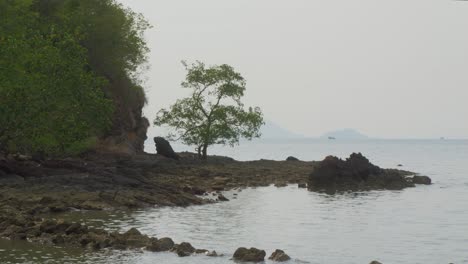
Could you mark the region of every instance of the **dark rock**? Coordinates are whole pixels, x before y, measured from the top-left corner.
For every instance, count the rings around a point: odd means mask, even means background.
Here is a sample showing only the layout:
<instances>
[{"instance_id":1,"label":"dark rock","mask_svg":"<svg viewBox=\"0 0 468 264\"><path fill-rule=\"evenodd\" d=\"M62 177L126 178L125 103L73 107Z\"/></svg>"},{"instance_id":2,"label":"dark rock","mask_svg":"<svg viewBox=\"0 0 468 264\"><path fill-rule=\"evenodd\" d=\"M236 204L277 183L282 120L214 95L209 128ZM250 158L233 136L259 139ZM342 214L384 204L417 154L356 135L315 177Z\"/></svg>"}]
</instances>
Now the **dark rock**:
<instances>
[{"instance_id":1,"label":"dark rock","mask_svg":"<svg viewBox=\"0 0 468 264\"><path fill-rule=\"evenodd\" d=\"M185 242L180 243L182 244L177 245L176 244L172 250L173 251L180 257L184 257L189 256L194 253L195 253L196 249L189 243Z\"/></svg>"},{"instance_id":2,"label":"dark rock","mask_svg":"<svg viewBox=\"0 0 468 264\"><path fill-rule=\"evenodd\" d=\"M40 231L46 233L54 233L56 230L57 222L53 220L44 220L40 225Z\"/></svg>"},{"instance_id":3,"label":"dark rock","mask_svg":"<svg viewBox=\"0 0 468 264\"><path fill-rule=\"evenodd\" d=\"M298 188L307 188L307 184L305 183L299 183L298 186Z\"/></svg>"},{"instance_id":4,"label":"dark rock","mask_svg":"<svg viewBox=\"0 0 468 264\"><path fill-rule=\"evenodd\" d=\"M277 182L273 185L278 188L285 187L287 186L287 183L285 182Z\"/></svg>"},{"instance_id":5,"label":"dark rock","mask_svg":"<svg viewBox=\"0 0 468 264\"><path fill-rule=\"evenodd\" d=\"M147 246L146 249L150 251L156 252L160 252L167 251L171 250L174 246L175 245L172 239L165 237L167 238L162 238L158 240L152 241L151 245Z\"/></svg>"},{"instance_id":6,"label":"dark rock","mask_svg":"<svg viewBox=\"0 0 468 264\"><path fill-rule=\"evenodd\" d=\"M163 156L177 160L179 160L179 156L175 153L169 142L165 139L161 137L156 137L155 136L154 141L156 145L156 149L157 153Z\"/></svg>"},{"instance_id":7,"label":"dark rock","mask_svg":"<svg viewBox=\"0 0 468 264\"><path fill-rule=\"evenodd\" d=\"M82 234L82 233L87 231L87 228L78 223L72 223L65 231L65 232L67 235L72 234Z\"/></svg>"},{"instance_id":8,"label":"dark rock","mask_svg":"<svg viewBox=\"0 0 468 264\"><path fill-rule=\"evenodd\" d=\"M286 161L299 161L299 159L295 157L291 156L290 156L288 157L287 157Z\"/></svg>"},{"instance_id":9,"label":"dark rock","mask_svg":"<svg viewBox=\"0 0 468 264\"><path fill-rule=\"evenodd\" d=\"M150 240L149 236L143 235L135 228L131 228L131 229L122 235L121 235L120 239L120 243L122 243L128 247L133 248L141 248L149 244Z\"/></svg>"},{"instance_id":10,"label":"dark rock","mask_svg":"<svg viewBox=\"0 0 468 264\"><path fill-rule=\"evenodd\" d=\"M272 253L272 254L269 258L270 260L278 262L282 262L290 260L291 258L282 250L277 249L276 251Z\"/></svg>"},{"instance_id":11,"label":"dark rock","mask_svg":"<svg viewBox=\"0 0 468 264\"><path fill-rule=\"evenodd\" d=\"M320 162L309 176L308 189L314 191L324 191L328 193L334 193L338 191L352 191L378 189L393 189L397 190L414 186L404 178L407 172L396 170L382 169L374 165L366 158L361 154L353 153L348 159L344 160L331 156L326 157L322 162Z\"/></svg>"},{"instance_id":12,"label":"dark rock","mask_svg":"<svg viewBox=\"0 0 468 264\"><path fill-rule=\"evenodd\" d=\"M219 256L216 251L210 251L212 252L208 252L207 251L206 256L213 257L218 257Z\"/></svg>"},{"instance_id":13,"label":"dark rock","mask_svg":"<svg viewBox=\"0 0 468 264\"><path fill-rule=\"evenodd\" d=\"M412 178L412 182L415 184L419 184L430 185L431 183L431 179L429 177L425 176L415 176Z\"/></svg>"},{"instance_id":14,"label":"dark rock","mask_svg":"<svg viewBox=\"0 0 468 264\"><path fill-rule=\"evenodd\" d=\"M266 255L266 253L264 250L260 250L255 248L246 249L248 248L241 247L236 250L233 256L234 260L245 262L263 262Z\"/></svg>"},{"instance_id":15,"label":"dark rock","mask_svg":"<svg viewBox=\"0 0 468 264\"><path fill-rule=\"evenodd\" d=\"M207 254L210 252L208 250L204 249L196 249L195 252L195 254Z\"/></svg>"},{"instance_id":16,"label":"dark rock","mask_svg":"<svg viewBox=\"0 0 468 264\"><path fill-rule=\"evenodd\" d=\"M218 196L218 200L221 201L228 201L230 200L223 195L224 194L219 194Z\"/></svg>"},{"instance_id":17,"label":"dark rock","mask_svg":"<svg viewBox=\"0 0 468 264\"><path fill-rule=\"evenodd\" d=\"M377 261L373 261L369 264L383 264Z\"/></svg>"}]
</instances>

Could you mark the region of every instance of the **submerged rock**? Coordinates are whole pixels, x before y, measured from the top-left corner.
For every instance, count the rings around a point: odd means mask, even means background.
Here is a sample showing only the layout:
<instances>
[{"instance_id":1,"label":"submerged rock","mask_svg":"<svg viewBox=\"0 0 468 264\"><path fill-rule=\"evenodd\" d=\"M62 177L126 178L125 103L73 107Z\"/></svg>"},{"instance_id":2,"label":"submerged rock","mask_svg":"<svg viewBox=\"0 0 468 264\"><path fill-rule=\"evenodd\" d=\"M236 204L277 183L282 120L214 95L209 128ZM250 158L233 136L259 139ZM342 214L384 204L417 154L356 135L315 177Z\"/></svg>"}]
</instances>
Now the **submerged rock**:
<instances>
[{"instance_id":1,"label":"submerged rock","mask_svg":"<svg viewBox=\"0 0 468 264\"><path fill-rule=\"evenodd\" d=\"M156 137L155 136L154 141L156 145L156 149L157 153L163 156L177 160L179 160L179 156L175 153L169 142L165 139L161 137Z\"/></svg>"},{"instance_id":2,"label":"submerged rock","mask_svg":"<svg viewBox=\"0 0 468 264\"><path fill-rule=\"evenodd\" d=\"M276 251L272 253L272 254L269 258L270 260L278 262L283 262L287 261L291 259L283 250L277 249Z\"/></svg>"},{"instance_id":3,"label":"submerged rock","mask_svg":"<svg viewBox=\"0 0 468 264\"><path fill-rule=\"evenodd\" d=\"M255 248L246 249L248 248L241 247L236 250L233 256L233 259L238 261L247 262L263 262L266 255L266 253L264 250L260 250Z\"/></svg>"},{"instance_id":4,"label":"submerged rock","mask_svg":"<svg viewBox=\"0 0 468 264\"><path fill-rule=\"evenodd\" d=\"M324 191L328 193L333 193L341 191L353 191L379 189L386 189L397 190L414 186L412 182L407 181L405 177L409 173L403 171L388 169L382 169L369 162L369 160L360 153L353 153L348 159L343 160L333 156L329 156L319 163L309 176L308 189L314 191Z\"/></svg>"},{"instance_id":5,"label":"submerged rock","mask_svg":"<svg viewBox=\"0 0 468 264\"><path fill-rule=\"evenodd\" d=\"M383 264L377 261L373 261L369 264Z\"/></svg>"}]
</instances>

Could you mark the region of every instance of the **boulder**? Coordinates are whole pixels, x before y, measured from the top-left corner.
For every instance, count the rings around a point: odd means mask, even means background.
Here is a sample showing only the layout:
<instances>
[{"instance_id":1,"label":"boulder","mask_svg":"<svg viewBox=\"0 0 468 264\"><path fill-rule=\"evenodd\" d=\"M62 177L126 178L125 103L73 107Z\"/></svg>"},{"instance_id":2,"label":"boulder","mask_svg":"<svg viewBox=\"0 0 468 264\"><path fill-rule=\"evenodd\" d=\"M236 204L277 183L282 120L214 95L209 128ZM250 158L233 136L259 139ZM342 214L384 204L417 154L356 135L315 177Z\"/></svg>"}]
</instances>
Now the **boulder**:
<instances>
[{"instance_id":1,"label":"boulder","mask_svg":"<svg viewBox=\"0 0 468 264\"><path fill-rule=\"evenodd\" d=\"M298 186L298 188L307 188L307 184L305 183L299 183Z\"/></svg>"},{"instance_id":2,"label":"boulder","mask_svg":"<svg viewBox=\"0 0 468 264\"><path fill-rule=\"evenodd\" d=\"M230 200L223 195L224 194L219 194L218 196L218 200L221 201L228 201Z\"/></svg>"},{"instance_id":3,"label":"boulder","mask_svg":"<svg viewBox=\"0 0 468 264\"><path fill-rule=\"evenodd\" d=\"M412 182L415 184L419 184L430 185L431 183L431 179L429 177L425 176L415 176L412 178Z\"/></svg>"},{"instance_id":4,"label":"boulder","mask_svg":"<svg viewBox=\"0 0 468 264\"><path fill-rule=\"evenodd\" d=\"M264 261L264 260L266 253L264 250L260 250L255 248L252 248L248 249L243 247L239 247L235 252L233 256L233 259L237 261L246 262L260 262Z\"/></svg>"},{"instance_id":5,"label":"boulder","mask_svg":"<svg viewBox=\"0 0 468 264\"><path fill-rule=\"evenodd\" d=\"M373 261L369 264L383 264L377 261Z\"/></svg>"},{"instance_id":6,"label":"boulder","mask_svg":"<svg viewBox=\"0 0 468 264\"><path fill-rule=\"evenodd\" d=\"M156 147L157 154L159 154L168 158L179 160L179 156L175 153L169 142L165 139L161 137L155 137L154 140Z\"/></svg>"},{"instance_id":7,"label":"boulder","mask_svg":"<svg viewBox=\"0 0 468 264\"><path fill-rule=\"evenodd\" d=\"M184 257L189 256L194 253L195 253L196 249L189 243L185 242L180 243L182 244L176 245L174 246L172 250L173 251L180 257Z\"/></svg>"},{"instance_id":8,"label":"boulder","mask_svg":"<svg viewBox=\"0 0 468 264\"><path fill-rule=\"evenodd\" d=\"M287 261L291 259L283 250L277 249L276 251L272 253L272 254L269 258L270 260L278 262L283 262Z\"/></svg>"},{"instance_id":9,"label":"boulder","mask_svg":"<svg viewBox=\"0 0 468 264\"><path fill-rule=\"evenodd\" d=\"M165 238L158 239L154 239L152 240L150 245L145 248L149 251L158 252L168 251L171 250L174 246L175 245L172 239L170 238L165 237Z\"/></svg>"},{"instance_id":10,"label":"boulder","mask_svg":"<svg viewBox=\"0 0 468 264\"><path fill-rule=\"evenodd\" d=\"M287 157L286 161L299 161L299 159L295 157L291 156L290 156L288 157Z\"/></svg>"}]
</instances>

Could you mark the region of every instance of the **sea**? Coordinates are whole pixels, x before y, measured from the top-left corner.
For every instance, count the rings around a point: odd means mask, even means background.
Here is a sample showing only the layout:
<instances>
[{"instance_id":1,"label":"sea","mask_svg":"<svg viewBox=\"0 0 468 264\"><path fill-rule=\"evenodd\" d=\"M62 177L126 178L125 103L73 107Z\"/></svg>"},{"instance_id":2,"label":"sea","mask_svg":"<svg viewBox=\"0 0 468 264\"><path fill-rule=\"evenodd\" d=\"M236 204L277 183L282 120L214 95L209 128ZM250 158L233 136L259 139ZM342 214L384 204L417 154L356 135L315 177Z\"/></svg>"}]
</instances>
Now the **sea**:
<instances>
[{"instance_id":1,"label":"sea","mask_svg":"<svg viewBox=\"0 0 468 264\"><path fill-rule=\"evenodd\" d=\"M268 256L276 249L283 249L292 259L288 263L335 264L367 264L374 260L387 264L457 264L468 263L468 140L345 140L295 139L291 140L268 140L244 142L234 148L215 146L209 149L209 154L233 157L238 160L283 160L290 156L309 161L323 159L330 154L344 159L354 152L361 152L373 163L384 168L400 168L431 177L434 184L397 191L386 190L332 195L310 192L295 185L279 188L273 186L231 191L225 194L231 201L217 204L179 208L156 208L134 211L98 212L73 212L63 217L90 225L123 232L133 227L150 236L171 237L176 243L188 242L197 248L215 250L222 257L193 256L181 258L172 253L156 253L140 251L112 251L92 252L75 249L36 245L25 242L0 241L0 263L139 263L196 264L235 263L230 259L237 247L254 247L265 250ZM175 151L194 151L191 148L178 144L173 144ZM147 152L154 152L154 146L149 143L146 147Z\"/></svg>"}]
</instances>

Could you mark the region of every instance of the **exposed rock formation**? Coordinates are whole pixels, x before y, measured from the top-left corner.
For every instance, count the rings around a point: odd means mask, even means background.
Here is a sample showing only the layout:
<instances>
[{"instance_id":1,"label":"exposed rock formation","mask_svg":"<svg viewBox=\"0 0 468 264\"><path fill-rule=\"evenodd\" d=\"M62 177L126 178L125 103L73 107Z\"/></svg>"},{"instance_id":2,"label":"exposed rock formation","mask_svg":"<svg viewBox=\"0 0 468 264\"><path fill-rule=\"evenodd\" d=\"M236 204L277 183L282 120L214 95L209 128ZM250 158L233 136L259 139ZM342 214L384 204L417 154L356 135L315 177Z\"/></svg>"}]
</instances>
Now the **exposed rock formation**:
<instances>
[{"instance_id":1,"label":"exposed rock formation","mask_svg":"<svg viewBox=\"0 0 468 264\"><path fill-rule=\"evenodd\" d=\"M272 254L269 258L270 260L278 262L283 262L287 261L291 259L283 250L277 249L276 251L272 253Z\"/></svg>"},{"instance_id":2,"label":"exposed rock formation","mask_svg":"<svg viewBox=\"0 0 468 264\"><path fill-rule=\"evenodd\" d=\"M156 147L157 154L159 154L163 156L177 160L179 160L179 156L175 153L169 142L165 139L161 137L155 137L154 140Z\"/></svg>"},{"instance_id":3,"label":"exposed rock formation","mask_svg":"<svg viewBox=\"0 0 468 264\"><path fill-rule=\"evenodd\" d=\"M414 186L413 181L406 178L412 173L398 170L386 169L382 169L374 165L366 158L361 154L353 153L348 159L344 160L331 156L326 157L323 161L318 164L309 177L308 189L314 191L324 191L328 193L333 193L341 191L353 191L377 189L386 189L397 190Z\"/></svg>"},{"instance_id":4,"label":"exposed rock formation","mask_svg":"<svg viewBox=\"0 0 468 264\"><path fill-rule=\"evenodd\" d=\"M186 242L182 242L181 244L177 245L175 245L171 251L175 252L179 257L185 257L195 253L196 251L196 250L191 244Z\"/></svg>"},{"instance_id":5,"label":"exposed rock formation","mask_svg":"<svg viewBox=\"0 0 468 264\"><path fill-rule=\"evenodd\" d=\"M248 248L241 247L236 250L233 256L233 259L238 261L247 262L260 262L264 261L264 260L266 253L264 250L260 250L255 248L246 249Z\"/></svg>"},{"instance_id":6,"label":"exposed rock formation","mask_svg":"<svg viewBox=\"0 0 468 264\"><path fill-rule=\"evenodd\" d=\"M299 161L299 159L295 157L291 156L290 156L288 157L287 157L286 161Z\"/></svg>"},{"instance_id":7,"label":"exposed rock formation","mask_svg":"<svg viewBox=\"0 0 468 264\"><path fill-rule=\"evenodd\" d=\"M429 177L425 176L419 176L417 175L412 178L412 182L415 184L419 184L430 185L432 181L431 180Z\"/></svg>"}]
</instances>

